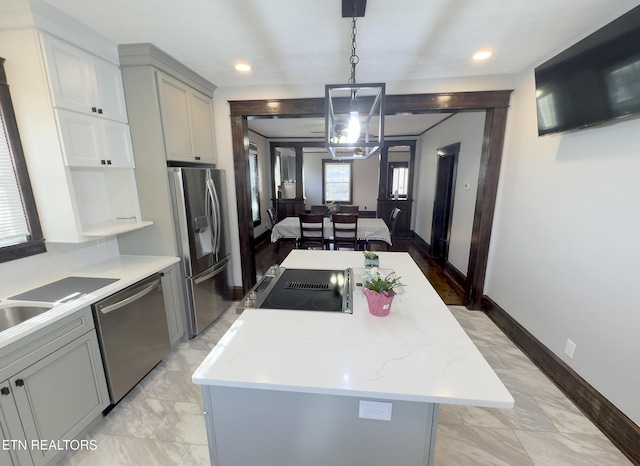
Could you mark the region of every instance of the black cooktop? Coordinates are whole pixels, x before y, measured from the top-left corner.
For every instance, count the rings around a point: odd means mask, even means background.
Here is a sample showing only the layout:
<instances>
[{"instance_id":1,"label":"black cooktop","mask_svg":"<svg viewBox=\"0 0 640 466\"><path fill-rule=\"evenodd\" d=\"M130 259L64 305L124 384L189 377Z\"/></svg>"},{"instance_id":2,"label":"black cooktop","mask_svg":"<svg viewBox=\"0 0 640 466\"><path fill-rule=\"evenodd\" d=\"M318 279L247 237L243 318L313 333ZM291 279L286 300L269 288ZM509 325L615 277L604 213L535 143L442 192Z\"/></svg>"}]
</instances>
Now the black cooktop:
<instances>
[{"instance_id":1,"label":"black cooktop","mask_svg":"<svg viewBox=\"0 0 640 466\"><path fill-rule=\"evenodd\" d=\"M256 307L270 309L313 310L321 311L344 312L343 302L348 298L347 278L344 270L320 270L298 269L286 269L280 274L263 299Z\"/></svg>"}]
</instances>

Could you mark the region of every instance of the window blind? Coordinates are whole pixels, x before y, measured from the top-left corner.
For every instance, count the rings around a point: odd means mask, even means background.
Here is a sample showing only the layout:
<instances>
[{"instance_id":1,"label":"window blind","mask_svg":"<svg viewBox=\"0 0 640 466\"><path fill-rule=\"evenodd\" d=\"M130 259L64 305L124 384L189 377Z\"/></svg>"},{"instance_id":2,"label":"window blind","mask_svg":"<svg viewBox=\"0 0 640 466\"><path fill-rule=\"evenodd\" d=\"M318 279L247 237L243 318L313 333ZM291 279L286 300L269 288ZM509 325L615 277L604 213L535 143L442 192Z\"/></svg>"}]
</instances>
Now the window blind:
<instances>
[{"instance_id":1,"label":"window blind","mask_svg":"<svg viewBox=\"0 0 640 466\"><path fill-rule=\"evenodd\" d=\"M27 221L24 210L22 197L16 175L11 152L11 147L8 138L4 115L0 111L0 247L21 243L27 241L30 235Z\"/></svg>"}]
</instances>

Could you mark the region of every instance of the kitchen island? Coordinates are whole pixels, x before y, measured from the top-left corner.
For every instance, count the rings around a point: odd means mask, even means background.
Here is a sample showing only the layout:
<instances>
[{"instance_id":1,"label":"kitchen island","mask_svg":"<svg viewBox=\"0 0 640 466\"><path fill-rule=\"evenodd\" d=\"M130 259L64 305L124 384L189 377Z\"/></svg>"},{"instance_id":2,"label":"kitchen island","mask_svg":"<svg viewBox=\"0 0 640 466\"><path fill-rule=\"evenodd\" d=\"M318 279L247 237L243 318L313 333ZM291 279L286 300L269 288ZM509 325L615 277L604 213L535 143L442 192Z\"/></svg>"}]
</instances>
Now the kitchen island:
<instances>
[{"instance_id":1,"label":"kitchen island","mask_svg":"<svg viewBox=\"0 0 640 466\"><path fill-rule=\"evenodd\" d=\"M433 463L438 407L442 403L503 408L512 408L514 400L407 253L379 253L381 269L394 269L404 285L404 293L396 295L389 316L377 318L368 312L366 300L359 287L354 291L353 314L301 311L258 309L246 309L192 376L194 383L201 385L212 465L360 465L429 465ZM315 251L294 250L281 265L287 268L327 269L355 268L355 273L365 260L360 252Z\"/></svg>"}]
</instances>

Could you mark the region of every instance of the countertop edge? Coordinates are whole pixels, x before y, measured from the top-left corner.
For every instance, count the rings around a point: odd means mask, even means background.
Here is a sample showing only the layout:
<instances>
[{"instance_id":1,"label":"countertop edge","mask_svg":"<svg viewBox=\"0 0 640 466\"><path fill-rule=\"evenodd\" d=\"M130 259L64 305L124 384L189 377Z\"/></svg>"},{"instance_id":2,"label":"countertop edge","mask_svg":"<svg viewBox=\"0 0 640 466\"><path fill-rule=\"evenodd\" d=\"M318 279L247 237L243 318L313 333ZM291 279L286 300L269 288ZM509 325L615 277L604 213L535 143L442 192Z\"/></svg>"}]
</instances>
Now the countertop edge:
<instances>
[{"instance_id":1,"label":"countertop edge","mask_svg":"<svg viewBox=\"0 0 640 466\"><path fill-rule=\"evenodd\" d=\"M365 398L396 401L443 404L465 405L478 407L499 408L509 409L514 407L516 401L508 392L505 397L497 397L490 399L484 398L472 399L445 397L433 395L423 395L379 392L356 390L332 389L315 387L276 385L277 384L250 383L204 379L193 374L192 382L197 385L203 386L260 390L300 393L314 395L328 395L358 398Z\"/></svg>"},{"instance_id":2,"label":"countertop edge","mask_svg":"<svg viewBox=\"0 0 640 466\"><path fill-rule=\"evenodd\" d=\"M75 300L62 304L58 304L48 311L0 333L0 351L23 338L55 322L80 310L149 276L166 269L179 261L179 257L165 256L154 256L120 255L70 272L58 278L63 278L67 276L77 276L119 278L116 282L99 289L92 293L86 294ZM24 301L10 300L4 297L1 304L19 303ZM59 279L55 277L52 281ZM33 287L41 286L38 284Z\"/></svg>"}]
</instances>

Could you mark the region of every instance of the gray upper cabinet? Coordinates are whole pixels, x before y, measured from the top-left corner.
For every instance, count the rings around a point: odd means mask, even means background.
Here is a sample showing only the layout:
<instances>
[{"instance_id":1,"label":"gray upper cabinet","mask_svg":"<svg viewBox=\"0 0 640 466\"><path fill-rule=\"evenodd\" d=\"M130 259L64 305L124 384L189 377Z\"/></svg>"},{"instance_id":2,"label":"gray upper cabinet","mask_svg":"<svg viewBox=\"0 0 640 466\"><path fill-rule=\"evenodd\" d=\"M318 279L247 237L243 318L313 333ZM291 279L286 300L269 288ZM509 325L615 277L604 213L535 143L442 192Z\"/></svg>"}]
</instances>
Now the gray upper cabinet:
<instances>
[{"instance_id":1,"label":"gray upper cabinet","mask_svg":"<svg viewBox=\"0 0 640 466\"><path fill-rule=\"evenodd\" d=\"M162 120L167 160L210 163L215 163L214 131L213 122L212 100L208 97L180 81L162 72L157 72Z\"/></svg>"},{"instance_id":2,"label":"gray upper cabinet","mask_svg":"<svg viewBox=\"0 0 640 466\"><path fill-rule=\"evenodd\" d=\"M145 164L150 157L158 158L158 151L154 148L159 136L164 145L164 158L158 162L164 164L167 160L171 161L216 164L213 106L213 94L217 87L151 44L141 44L123 44L118 47L129 119L136 161L136 165Z\"/></svg>"}]
</instances>

